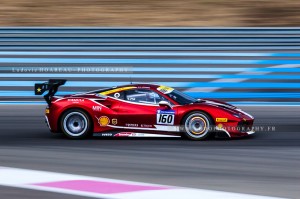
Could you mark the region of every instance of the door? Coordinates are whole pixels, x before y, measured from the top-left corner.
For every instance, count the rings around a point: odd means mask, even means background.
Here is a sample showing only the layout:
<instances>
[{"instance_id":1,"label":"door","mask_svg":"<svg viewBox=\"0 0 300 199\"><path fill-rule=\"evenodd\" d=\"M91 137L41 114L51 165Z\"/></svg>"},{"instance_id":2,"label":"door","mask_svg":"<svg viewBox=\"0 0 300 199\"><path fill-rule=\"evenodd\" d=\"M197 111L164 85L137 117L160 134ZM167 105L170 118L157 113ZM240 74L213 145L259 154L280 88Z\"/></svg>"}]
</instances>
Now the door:
<instances>
[{"instance_id":1,"label":"door","mask_svg":"<svg viewBox=\"0 0 300 199\"><path fill-rule=\"evenodd\" d=\"M167 101L165 98L156 92L150 89L144 88L137 88L125 91L124 92L124 100L121 100L119 108L119 124L123 126L124 130L139 132L146 131L153 131L150 133L154 133L158 131L167 131L171 130L174 124L175 117L176 113L174 109L168 109L164 107L160 107L159 104L160 101Z\"/></svg>"}]
</instances>

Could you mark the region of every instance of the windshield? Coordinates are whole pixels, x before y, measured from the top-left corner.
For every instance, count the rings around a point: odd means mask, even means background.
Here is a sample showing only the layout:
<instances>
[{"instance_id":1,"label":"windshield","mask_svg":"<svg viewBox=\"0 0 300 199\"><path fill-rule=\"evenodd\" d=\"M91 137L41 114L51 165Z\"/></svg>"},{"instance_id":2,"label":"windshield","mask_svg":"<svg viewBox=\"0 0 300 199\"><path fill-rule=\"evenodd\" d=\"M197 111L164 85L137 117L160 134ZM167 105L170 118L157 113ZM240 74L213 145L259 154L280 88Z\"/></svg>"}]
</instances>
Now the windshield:
<instances>
[{"instance_id":1,"label":"windshield","mask_svg":"<svg viewBox=\"0 0 300 199\"><path fill-rule=\"evenodd\" d=\"M184 93L174 89L172 92L168 93L165 94L167 95L175 101L181 105L184 105L193 103L197 101L196 99L185 94Z\"/></svg>"}]
</instances>

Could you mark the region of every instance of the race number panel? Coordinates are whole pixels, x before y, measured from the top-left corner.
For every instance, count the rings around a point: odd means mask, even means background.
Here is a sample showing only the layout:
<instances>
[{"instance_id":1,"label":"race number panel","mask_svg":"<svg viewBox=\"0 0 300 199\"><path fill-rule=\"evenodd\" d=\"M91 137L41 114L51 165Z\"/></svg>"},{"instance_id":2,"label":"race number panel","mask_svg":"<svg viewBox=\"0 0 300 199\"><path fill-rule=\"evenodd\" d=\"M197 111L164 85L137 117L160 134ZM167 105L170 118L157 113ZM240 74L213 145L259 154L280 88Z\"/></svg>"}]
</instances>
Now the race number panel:
<instances>
[{"instance_id":1,"label":"race number panel","mask_svg":"<svg viewBox=\"0 0 300 199\"><path fill-rule=\"evenodd\" d=\"M174 125L175 111L171 110L166 111L162 110L158 110L157 113L157 124L170 125Z\"/></svg>"}]
</instances>

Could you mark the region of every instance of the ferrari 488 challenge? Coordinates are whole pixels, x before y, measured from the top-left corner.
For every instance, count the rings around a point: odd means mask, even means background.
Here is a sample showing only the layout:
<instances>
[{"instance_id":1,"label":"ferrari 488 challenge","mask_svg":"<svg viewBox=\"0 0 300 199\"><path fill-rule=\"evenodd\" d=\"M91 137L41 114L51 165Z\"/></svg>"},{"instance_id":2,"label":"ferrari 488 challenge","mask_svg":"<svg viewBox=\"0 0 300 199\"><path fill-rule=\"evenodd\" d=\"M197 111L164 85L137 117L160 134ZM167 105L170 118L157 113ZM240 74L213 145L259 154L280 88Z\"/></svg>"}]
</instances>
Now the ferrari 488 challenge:
<instances>
[{"instance_id":1,"label":"ferrari 488 challenge","mask_svg":"<svg viewBox=\"0 0 300 199\"><path fill-rule=\"evenodd\" d=\"M52 132L62 132L68 137L72 139L80 139L85 138L94 133L103 136L119 137L123 136L130 137L165 136L183 136L193 140L202 140L206 138L210 135L214 135L218 137L241 137L254 133L253 128L254 117L238 108L227 103L215 100L207 99L196 99L170 87L159 85L140 83L142 84L132 84L80 93L62 96L54 96L60 86L65 84L66 80L52 79L47 82L35 84L35 95L41 95L47 91L44 97L48 105L45 111L45 119L48 126Z\"/></svg>"}]
</instances>

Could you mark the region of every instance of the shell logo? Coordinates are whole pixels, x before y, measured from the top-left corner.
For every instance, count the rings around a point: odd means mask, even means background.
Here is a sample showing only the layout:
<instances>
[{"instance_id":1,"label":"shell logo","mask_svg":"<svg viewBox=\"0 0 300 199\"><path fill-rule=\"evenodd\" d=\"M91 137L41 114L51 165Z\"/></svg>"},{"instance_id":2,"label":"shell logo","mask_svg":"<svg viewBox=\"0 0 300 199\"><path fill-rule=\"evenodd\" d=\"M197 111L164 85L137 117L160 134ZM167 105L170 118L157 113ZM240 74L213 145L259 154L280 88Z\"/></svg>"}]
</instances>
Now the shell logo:
<instances>
[{"instance_id":1,"label":"shell logo","mask_svg":"<svg viewBox=\"0 0 300 199\"><path fill-rule=\"evenodd\" d=\"M98 121L98 122L100 125L101 126L107 126L108 125L110 121L108 117L106 116L101 116Z\"/></svg>"}]
</instances>

